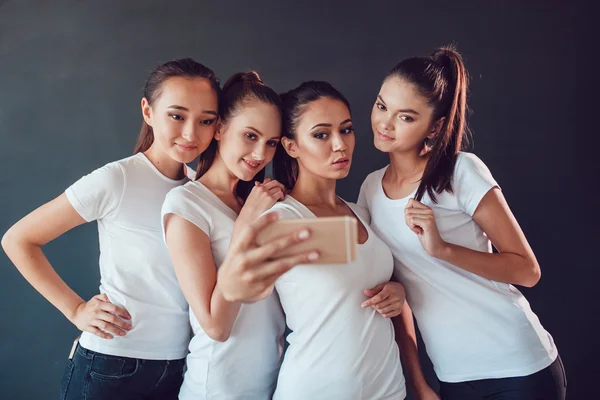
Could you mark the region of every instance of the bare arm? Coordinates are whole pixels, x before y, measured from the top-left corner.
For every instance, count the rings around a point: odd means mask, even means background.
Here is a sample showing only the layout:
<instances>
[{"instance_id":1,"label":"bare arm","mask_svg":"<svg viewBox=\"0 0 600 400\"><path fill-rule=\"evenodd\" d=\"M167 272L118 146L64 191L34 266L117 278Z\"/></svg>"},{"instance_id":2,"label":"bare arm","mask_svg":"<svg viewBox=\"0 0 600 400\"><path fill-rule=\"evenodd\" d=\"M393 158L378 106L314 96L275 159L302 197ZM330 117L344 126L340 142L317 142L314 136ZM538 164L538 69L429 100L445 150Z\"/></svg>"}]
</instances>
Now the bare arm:
<instances>
[{"instance_id":1,"label":"bare arm","mask_svg":"<svg viewBox=\"0 0 600 400\"><path fill-rule=\"evenodd\" d=\"M2 239L2 246L9 258L27 281L45 298L81 330L86 330L104 338L112 338L104 330L120 335L124 334L123 329L117 329L114 325L118 326L124 329L130 329L129 324L125 324L110 313L116 313L125 318L130 317L126 311L109 303L106 297L98 296L90 302L86 302L65 283L56 272L42 251L41 247L66 232L86 222L75 210L64 193L53 200L43 205L20 220L7 231Z\"/></svg>"},{"instance_id":2,"label":"bare arm","mask_svg":"<svg viewBox=\"0 0 600 400\"><path fill-rule=\"evenodd\" d=\"M222 295L217 285L217 271L211 251L209 237L199 228L191 222L175 214L167 214L165 218L165 225L166 241L180 286L190 306L202 328L213 340L223 342L228 339L242 303L227 301Z\"/></svg>"},{"instance_id":3,"label":"bare arm","mask_svg":"<svg viewBox=\"0 0 600 400\"><path fill-rule=\"evenodd\" d=\"M477 251L460 246L444 242L439 235L432 210L411 198L406 211L407 224L418 235L425 250L432 256L487 279L529 287L534 286L540 279L541 271L535 256L524 234L509 207L502 193L497 187L487 192L480 202L473 216L474 221L482 228L499 253L490 253Z\"/></svg>"},{"instance_id":4,"label":"bare arm","mask_svg":"<svg viewBox=\"0 0 600 400\"><path fill-rule=\"evenodd\" d=\"M433 390L429 387L423 374L419 358L417 344L416 334L412 311L407 302L404 302L400 316L393 317L392 320L396 334L396 341L399 347L403 370L407 378L408 384L411 390L416 394L418 399L439 399Z\"/></svg>"}]
</instances>

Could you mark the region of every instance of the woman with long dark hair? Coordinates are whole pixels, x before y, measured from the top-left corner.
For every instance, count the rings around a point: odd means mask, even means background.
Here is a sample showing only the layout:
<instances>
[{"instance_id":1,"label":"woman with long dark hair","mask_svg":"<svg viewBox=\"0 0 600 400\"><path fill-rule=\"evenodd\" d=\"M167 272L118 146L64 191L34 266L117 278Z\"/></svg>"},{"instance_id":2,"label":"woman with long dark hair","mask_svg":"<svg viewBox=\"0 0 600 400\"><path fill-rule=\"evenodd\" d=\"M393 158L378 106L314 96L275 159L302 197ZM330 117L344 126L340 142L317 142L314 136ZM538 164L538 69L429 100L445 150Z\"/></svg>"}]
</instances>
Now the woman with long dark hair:
<instances>
[{"instance_id":1,"label":"woman with long dark hair","mask_svg":"<svg viewBox=\"0 0 600 400\"><path fill-rule=\"evenodd\" d=\"M353 158L355 139L349 103L343 95L327 82L307 82L282 95L284 114L282 146L285 151L276 153L273 167L274 177L290 190L289 195L271 208L283 219L309 219L336 216L346 216L357 220L359 242L355 261L344 264L313 265L302 263L280 276L275 283L291 334L286 338L289 344L279 375L274 400L332 399L380 400L389 399L404 399L406 394L398 347L396 343L392 319L399 317L404 305L404 290L401 284L390 281L393 269L392 253L370 228L365 210L355 204L344 201L336 193L337 181L346 177L349 173Z\"/></svg>"},{"instance_id":2,"label":"woman with long dark hair","mask_svg":"<svg viewBox=\"0 0 600 400\"><path fill-rule=\"evenodd\" d=\"M285 324L277 296L272 291L273 271L288 268L300 262L310 262L316 254L305 254L273 260L272 255L278 250L308 237L308 232L286 236L259 248L254 246L255 233L273 220L273 216L258 217L285 196L285 188L276 181L263 181L266 165L272 160L281 137L281 100L273 90L264 84L255 72L234 74L224 85L219 105L220 117L212 145L202 154L198 167L197 179L174 189L167 195L162 210L165 238L179 282L190 305L190 319L194 334L189 346L190 352L187 358L187 368L179 399L268 400L273 396L281 359L282 341ZM244 304L227 296L222 283L236 275L244 280L231 291L234 297L260 286L251 304ZM223 268L239 272L218 277L218 270ZM258 265L262 276L252 275Z\"/></svg>"},{"instance_id":3,"label":"woman with long dark hair","mask_svg":"<svg viewBox=\"0 0 600 400\"><path fill-rule=\"evenodd\" d=\"M563 366L552 338L544 329L525 298L514 285L532 287L540 280L540 268L535 256L496 182L486 165L474 154L461 151L467 130L466 118L468 78L462 58L453 48L443 47L429 56L405 59L393 68L384 80L374 104L371 117L375 148L390 155L390 165L367 176L362 186L358 202L370 211L372 228L388 244L394 255L396 276L406 289L408 303L413 310L428 353L440 382L442 398L452 400L489 399L564 399L566 388ZM416 342L410 309L403 313L412 343L404 353L407 375L415 388L424 385L416 351ZM492 243L498 252L492 253Z\"/></svg>"},{"instance_id":4,"label":"woman with long dark hair","mask_svg":"<svg viewBox=\"0 0 600 400\"><path fill-rule=\"evenodd\" d=\"M143 123L134 155L108 164L81 178L55 199L35 210L15 224L3 237L2 246L21 274L83 333L75 351L68 361L61 387L61 399L176 399L183 379L183 369L189 340L188 305L180 288L161 234L160 209L169 190L187 183L186 164L197 158L212 142L218 117L219 83L213 71L192 59L178 59L161 65L152 71L146 83L141 104ZM85 302L59 276L43 253L41 247L79 225L97 220L100 248L100 294Z\"/></svg>"}]
</instances>

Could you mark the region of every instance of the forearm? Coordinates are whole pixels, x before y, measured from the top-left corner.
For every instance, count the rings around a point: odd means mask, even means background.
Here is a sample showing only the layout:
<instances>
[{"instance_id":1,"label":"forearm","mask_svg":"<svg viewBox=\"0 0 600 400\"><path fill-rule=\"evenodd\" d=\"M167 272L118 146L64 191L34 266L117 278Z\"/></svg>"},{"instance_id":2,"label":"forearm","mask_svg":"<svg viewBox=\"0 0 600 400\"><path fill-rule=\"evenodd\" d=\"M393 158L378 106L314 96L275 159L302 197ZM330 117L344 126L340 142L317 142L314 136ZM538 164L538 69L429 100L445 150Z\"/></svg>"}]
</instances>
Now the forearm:
<instances>
[{"instance_id":1,"label":"forearm","mask_svg":"<svg viewBox=\"0 0 600 400\"><path fill-rule=\"evenodd\" d=\"M188 294L195 289L187 287L184 291L189 304L196 317L205 333L214 340L222 342L226 341L230 335L241 306L240 302L230 302L224 298L217 283L215 286L209 299L203 300L198 296ZM201 293L197 290L196 293Z\"/></svg>"},{"instance_id":2,"label":"forearm","mask_svg":"<svg viewBox=\"0 0 600 400\"><path fill-rule=\"evenodd\" d=\"M412 312L406 301L404 303L401 314L392 319L396 334L396 341L399 347L402 365L409 386L414 393L418 393L428 386L422 371L418 353L416 334Z\"/></svg>"},{"instance_id":3,"label":"forearm","mask_svg":"<svg viewBox=\"0 0 600 400\"><path fill-rule=\"evenodd\" d=\"M529 259L519 254L507 252L495 253L481 252L456 245L447 243L434 257L490 280L530 287L536 284L539 279L540 275L539 267L536 262Z\"/></svg>"},{"instance_id":4,"label":"forearm","mask_svg":"<svg viewBox=\"0 0 600 400\"><path fill-rule=\"evenodd\" d=\"M15 238L10 237L10 234L3 238L2 244L7 255L26 280L45 298L71 321L77 308L84 300L71 289L60 277L52 267L50 263L43 253L40 246L33 244L22 242Z\"/></svg>"},{"instance_id":5,"label":"forearm","mask_svg":"<svg viewBox=\"0 0 600 400\"><path fill-rule=\"evenodd\" d=\"M217 284L213 292L211 299L211 306L210 313L212 321L219 331L222 332L228 339L238 314L241 307L241 302L230 302L224 298L218 284Z\"/></svg>"}]
</instances>

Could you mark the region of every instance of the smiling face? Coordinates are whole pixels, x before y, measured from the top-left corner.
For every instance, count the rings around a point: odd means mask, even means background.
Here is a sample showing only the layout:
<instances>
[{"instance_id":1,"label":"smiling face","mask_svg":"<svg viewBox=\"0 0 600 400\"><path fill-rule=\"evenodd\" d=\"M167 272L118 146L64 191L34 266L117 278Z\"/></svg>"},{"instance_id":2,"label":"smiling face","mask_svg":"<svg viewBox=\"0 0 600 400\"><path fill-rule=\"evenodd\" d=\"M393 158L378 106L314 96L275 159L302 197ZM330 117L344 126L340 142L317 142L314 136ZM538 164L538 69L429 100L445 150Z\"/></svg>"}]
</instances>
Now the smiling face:
<instances>
[{"instance_id":1,"label":"smiling face","mask_svg":"<svg viewBox=\"0 0 600 400\"><path fill-rule=\"evenodd\" d=\"M385 80L378 95L372 110L371 119L372 128L374 135L374 144L377 149L383 152L400 152L418 150L420 151L426 138L433 138L439 128L440 123L432 124L433 108L428 104L427 99L420 94L413 85L400 78L392 76Z\"/></svg>"},{"instance_id":2,"label":"smiling face","mask_svg":"<svg viewBox=\"0 0 600 400\"><path fill-rule=\"evenodd\" d=\"M252 101L242 106L241 110L224 125L220 126L215 136L219 143L219 153L228 169L240 180L249 181L272 160L281 136L281 117L279 109L273 105L258 101Z\"/></svg>"},{"instance_id":3,"label":"smiling face","mask_svg":"<svg viewBox=\"0 0 600 400\"><path fill-rule=\"evenodd\" d=\"M305 170L316 176L331 179L343 179L349 174L355 142L354 132L349 108L343 102L327 97L323 97L306 105L306 108L302 114L296 126L295 139L283 138L283 144L285 149L290 156L297 159L300 171Z\"/></svg>"},{"instance_id":4,"label":"smiling face","mask_svg":"<svg viewBox=\"0 0 600 400\"><path fill-rule=\"evenodd\" d=\"M215 128L218 117L218 103L217 96L209 81L203 78L193 78L171 77L162 84L159 96L150 104L146 98L142 99L142 113L147 124L151 126L154 135L153 150L167 155L172 159L180 163L189 163L201 154L209 145L215 133Z\"/></svg>"}]
</instances>

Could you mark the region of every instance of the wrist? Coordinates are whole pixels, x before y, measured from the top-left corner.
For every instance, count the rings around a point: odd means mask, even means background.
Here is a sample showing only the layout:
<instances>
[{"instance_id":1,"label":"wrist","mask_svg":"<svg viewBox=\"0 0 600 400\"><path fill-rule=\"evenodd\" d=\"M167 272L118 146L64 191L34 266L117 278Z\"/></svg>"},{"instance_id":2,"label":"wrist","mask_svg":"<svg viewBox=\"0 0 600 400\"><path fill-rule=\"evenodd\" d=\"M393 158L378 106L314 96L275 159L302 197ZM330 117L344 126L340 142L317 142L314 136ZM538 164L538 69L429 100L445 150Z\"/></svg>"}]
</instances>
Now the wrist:
<instances>
[{"instance_id":1,"label":"wrist","mask_svg":"<svg viewBox=\"0 0 600 400\"><path fill-rule=\"evenodd\" d=\"M228 293L228 291L224 291L223 288L222 283L219 282L218 278L213 293L219 296L227 303L234 304L238 302L236 298L235 297L235 293Z\"/></svg>"},{"instance_id":2,"label":"wrist","mask_svg":"<svg viewBox=\"0 0 600 400\"><path fill-rule=\"evenodd\" d=\"M423 379L418 382L413 382L413 389L418 398L423 397L425 396L423 395L429 394L432 390L425 380L426 379Z\"/></svg>"},{"instance_id":3,"label":"wrist","mask_svg":"<svg viewBox=\"0 0 600 400\"><path fill-rule=\"evenodd\" d=\"M80 308L81 307L85 305L87 303L83 299L79 299L79 301L72 303L74 304L70 307L64 312L63 313L70 322L74 324L75 323L75 319L77 315Z\"/></svg>"},{"instance_id":4,"label":"wrist","mask_svg":"<svg viewBox=\"0 0 600 400\"><path fill-rule=\"evenodd\" d=\"M452 246L451 244L444 241L442 241L440 245L436 248L433 254L430 255L433 257L447 262L451 255L452 251Z\"/></svg>"}]
</instances>

